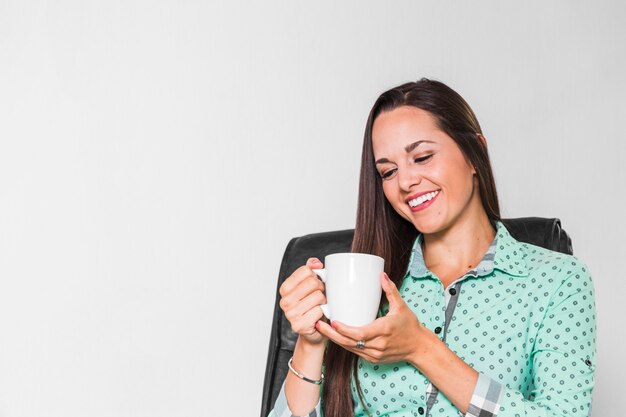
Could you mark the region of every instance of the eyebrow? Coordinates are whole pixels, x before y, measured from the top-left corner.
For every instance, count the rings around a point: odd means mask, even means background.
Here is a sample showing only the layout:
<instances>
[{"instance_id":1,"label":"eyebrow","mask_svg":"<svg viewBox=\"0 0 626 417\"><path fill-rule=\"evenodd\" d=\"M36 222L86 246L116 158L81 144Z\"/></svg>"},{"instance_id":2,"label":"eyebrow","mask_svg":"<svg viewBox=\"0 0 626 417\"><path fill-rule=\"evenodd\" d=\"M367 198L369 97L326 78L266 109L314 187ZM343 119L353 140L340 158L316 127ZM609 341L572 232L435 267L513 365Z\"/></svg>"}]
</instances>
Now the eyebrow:
<instances>
[{"instance_id":1,"label":"eyebrow","mask_svg":"<svg viewBox=\"0 0 626 417\"><path fill-rule=\"evenodd\" d=\"M406 153L409 153L418 147L420 144L425 143L435 143L435 142L427 140L419 140L417 141L412 143L406 146L404 149ZM387 163L390 162L387 158L381 158L377 160L376 160L375 164Z\"/></svg>"}]
</instances>

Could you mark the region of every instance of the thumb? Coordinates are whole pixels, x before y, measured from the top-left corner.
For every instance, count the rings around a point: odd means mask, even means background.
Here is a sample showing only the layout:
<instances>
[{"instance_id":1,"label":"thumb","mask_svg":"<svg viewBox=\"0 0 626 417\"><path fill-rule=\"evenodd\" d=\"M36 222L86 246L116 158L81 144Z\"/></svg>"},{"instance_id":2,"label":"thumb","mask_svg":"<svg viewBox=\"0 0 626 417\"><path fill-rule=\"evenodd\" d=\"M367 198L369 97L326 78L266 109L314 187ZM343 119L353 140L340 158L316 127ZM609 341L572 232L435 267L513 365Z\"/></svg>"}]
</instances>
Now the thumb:
<instances>
[{"instance_id":1,"label":"thumb","mask_svg":"<svg viewBox=\"0 0 626 417\"><path fill-rule=\"evenodd\" d=\"M396 310L404 302L401 297L398 291L396 286L390 279L385 272L381 273L381 278L382 288L386 296L389 303L389 312Z\"/></svg>"}]
</instances>

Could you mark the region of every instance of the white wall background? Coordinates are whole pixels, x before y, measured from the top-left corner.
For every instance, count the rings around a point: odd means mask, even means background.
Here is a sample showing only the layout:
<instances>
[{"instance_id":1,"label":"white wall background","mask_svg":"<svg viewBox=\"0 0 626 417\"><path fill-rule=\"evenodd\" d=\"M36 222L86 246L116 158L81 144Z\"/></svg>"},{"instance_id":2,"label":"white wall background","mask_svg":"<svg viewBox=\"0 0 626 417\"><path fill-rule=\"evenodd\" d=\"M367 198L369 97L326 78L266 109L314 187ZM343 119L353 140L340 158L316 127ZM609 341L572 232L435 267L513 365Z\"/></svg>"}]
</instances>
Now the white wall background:
<instances>
[{"instance_id":1,"label":"white wall background","mask_svg":"<svg viewBox=\"0 0 626 417\"><path fill-rule=\"evenodd\" d=\"M573 238L575 253L588 264L595 278L599 321L597 387L594 396L594 416L615 415L624 397L624 276L620 273L625 249L624 134L626 82L626 7L619 1L437 2L411 1L226 2L122 0L96 1L0 1L0 416L177 416L258 415L277 274L283 250L291 236L353 227L361 142L366 116L377 95L389 87L424 76L440 79L459 91L475 109L488 140L505 217L532 216L559 217Z\"/></svg>"}]
</instances>

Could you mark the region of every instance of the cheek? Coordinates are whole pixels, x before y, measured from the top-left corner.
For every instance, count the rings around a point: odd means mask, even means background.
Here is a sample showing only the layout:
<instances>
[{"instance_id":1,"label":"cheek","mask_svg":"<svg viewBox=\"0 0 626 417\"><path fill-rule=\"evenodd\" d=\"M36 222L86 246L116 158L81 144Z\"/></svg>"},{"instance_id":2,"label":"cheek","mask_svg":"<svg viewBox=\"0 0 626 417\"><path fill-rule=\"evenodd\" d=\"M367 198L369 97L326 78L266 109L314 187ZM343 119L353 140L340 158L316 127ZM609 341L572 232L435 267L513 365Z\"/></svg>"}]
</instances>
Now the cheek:
<instances>
[{"instance_id":1,"label":"cheek","mask_svg":"<svg viewBox=\"0 0 626 417\"><path fill-rule=\"evenodd\" d=\"M383 181L382 184L383 193L388 201L392 202L394 201L393 194L393 187L391 187L389 183L391 181Z\"/></svg>"},{"instance_id":2,"label":"cheek","mask_svg":"<svg viewBox=\"0 0 626 417\"><path fill-rule=\"evenodd\" d=\"M406 221L411 222L411 218L409 216L405 211L409 210L407 205L402 201L398 199L397 192L397 187L389 186L386 181L385 184L387 184L386 188L383 184L383 192L385 195L385 197L395 212Z\"/></svg>"},{"instance_id":3,"label":"cheek","mask_svg":"<svg viewBox=\"0 0 626 417\"><path fill-rule=\"evenodd\" d=\"M463 173L459 173L460 175L455 178L454 184L452 188L451 197L453 204L458 205L465 206L471 200L473 193L474 187L473 182L473 178L471 174L467 175L464 171Z\"/></svg>"},{"instance_id":4,"label":"cheek","mask_svg":"<svg viewBox=\"0 0 626 417\"><path fill-rule=\"evenodd\" d=\"M395 212L399 214L402 218L408 219L405 213L402 212L403 207L404 203L400 201L397 195L397 186L389 184L395 180L383 182L383 187L382 185L383 192L388 202L389 201Z\"/></svg>"},{"instance_id":5,"label":"cheek","mask_svg":"<svg viewBox=\"0 0 626 417\"><path fill-rule=\"evenodd\" d=\"M456 194L463 194L465 189L471 192L473 179L473 175L470 169L462 164L454 165L450 165L455 168L444 171L440 171L434 174L437 178L442 179L442 183L448 184L450 188L454 190Z\"/></svg>"}]
</instances>

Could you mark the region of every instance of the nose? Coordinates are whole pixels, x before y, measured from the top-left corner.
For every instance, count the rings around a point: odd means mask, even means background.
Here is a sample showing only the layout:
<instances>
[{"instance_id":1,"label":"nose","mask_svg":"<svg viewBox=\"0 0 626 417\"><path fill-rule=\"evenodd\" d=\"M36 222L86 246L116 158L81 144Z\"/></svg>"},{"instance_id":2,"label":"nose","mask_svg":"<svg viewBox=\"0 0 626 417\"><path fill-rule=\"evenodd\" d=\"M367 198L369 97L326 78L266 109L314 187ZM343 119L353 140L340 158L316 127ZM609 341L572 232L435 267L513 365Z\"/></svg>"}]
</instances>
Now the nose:
<instances>
[{"instance_id":1,"label":"nose","mask_svg":"<svg viewBox=\"0 0 626 417\"><path fill-rule=\"evenodd\" d=\"M403 169L398 168L398 183L401 189L406 192L410 191L413 186L418 185L421 181L421 176L417 170L408 167Z\"/></svg>"}]
</instances>

